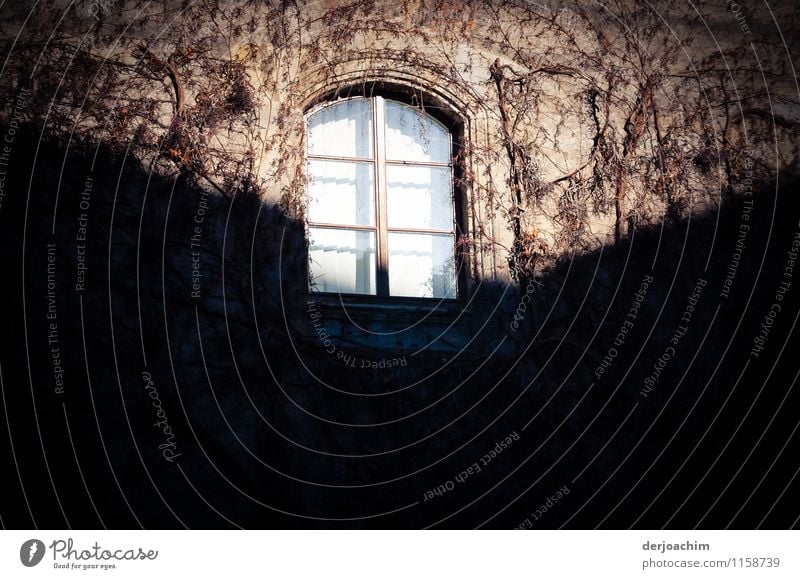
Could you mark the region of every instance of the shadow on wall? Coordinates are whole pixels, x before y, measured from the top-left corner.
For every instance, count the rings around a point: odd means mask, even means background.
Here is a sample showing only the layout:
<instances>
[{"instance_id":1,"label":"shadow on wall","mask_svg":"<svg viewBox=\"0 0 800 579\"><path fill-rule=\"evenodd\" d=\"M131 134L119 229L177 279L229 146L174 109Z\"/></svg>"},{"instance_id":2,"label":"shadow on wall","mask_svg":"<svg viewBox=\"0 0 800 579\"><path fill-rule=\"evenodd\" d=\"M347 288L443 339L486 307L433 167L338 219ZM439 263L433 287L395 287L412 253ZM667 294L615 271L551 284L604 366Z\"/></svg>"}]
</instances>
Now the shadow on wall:
<instances>
[{"instance_id":1,"label":"shadow on wall","mask_svg":"<svg viewBox=\"0 0 800 579\"><path fill-rule=\"evenodd\" d=\"M798 234L798 203L791 185L780 195L725 201L721 211L637 232L625 243L570 258L520 290L483 283L462 322L457 313L439 313L411 342L393 343L372 329L332 331L307 296L304 228L252 196L210 196L187 179L153 176L136 161L89 144L44 143L34 158L35 144L20 135L7 171L0 229L4 251L2 385L10 438L1 442L17 476L7 496L2 522L9 527L355 527L486 526L582 527L725 526L789 525L779 492L791 484L799 453L794 439L781 451L798 401L792 386L796 367L785 354L796 350L797 289L786 272ZM449 329L454 346L422 349L431 327ZM407 323L411 312L383 312L380 324ZM753 491L753 472L768 480Z\"/></svg>"}]
</instances>

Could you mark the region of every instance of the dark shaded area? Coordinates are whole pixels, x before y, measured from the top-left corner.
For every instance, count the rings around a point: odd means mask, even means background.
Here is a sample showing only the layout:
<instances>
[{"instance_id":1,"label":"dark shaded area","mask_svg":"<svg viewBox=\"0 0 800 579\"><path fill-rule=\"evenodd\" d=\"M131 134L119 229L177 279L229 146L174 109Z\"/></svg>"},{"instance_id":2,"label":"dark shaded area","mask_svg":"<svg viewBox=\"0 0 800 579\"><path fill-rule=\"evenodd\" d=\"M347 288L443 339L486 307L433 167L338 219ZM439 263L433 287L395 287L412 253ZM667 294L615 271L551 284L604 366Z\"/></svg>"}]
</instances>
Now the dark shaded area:
<instances>
[{"instance_id":1,"label":"dark shaded area","mask_svg":"<svg viewBox=\"0 0 800 579\"><path fill-rule=\"evenodd\" d=\"M32 129L18 132L6 176L0 222L4 269L1 355L5 489L0 515L5 527L399 527L444 526L535 527L790 527L798 518L797 370L797 281L783 275L800 215L794 184L756 197L749 211L741 198L724 202L721 210L638 232L626 242L568 260L539 281L522 312L517 292L484 283L454 332L482 332L463 353L434 348L422 351L333 340L333 353L314 328L306 293L303 228L253 196L208 196L187 178L160 178L121 153L83 143L37 143ZM749 226L728 297L720 296L744 222ZM749 355L775 302L780 304L758 358ZM634 318L629 317L645 276L653 276ZM688 322L682 319L700 278L705 281ZM642 392L669 347L672 352L645 397ZM79 255L85 255L84 288L79 289ZM540 510L565 485L569 492ZM778 302L779 284L792 281ZM510 329L516 311L519 330Z\"/></svg>"}]
</instances>

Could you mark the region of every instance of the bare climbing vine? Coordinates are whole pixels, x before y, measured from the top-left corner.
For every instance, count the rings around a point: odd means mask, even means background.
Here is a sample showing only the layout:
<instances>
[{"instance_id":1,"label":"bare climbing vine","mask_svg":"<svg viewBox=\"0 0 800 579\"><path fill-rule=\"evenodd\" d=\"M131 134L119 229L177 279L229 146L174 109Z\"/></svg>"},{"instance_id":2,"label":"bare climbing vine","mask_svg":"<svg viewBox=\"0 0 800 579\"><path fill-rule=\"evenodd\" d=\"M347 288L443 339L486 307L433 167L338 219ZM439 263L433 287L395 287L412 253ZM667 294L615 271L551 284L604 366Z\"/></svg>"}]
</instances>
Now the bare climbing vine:
<instances>
[{"instance_id":1,"label":"bare climbing vine","mask_svg":"<svg viewBox=\"0 0 800 579\"><path fill-rule=\"evenodd\" d=\"M520 281L562 254L598 246L608 234L618 242L638 227L680 217L735 193L744 168L767 182L776 167L794 171L798 161L796 100L786 85L785 59L756 58L750 46L765 48L774 38L745 37L722 5L646 3L615 0L592 6L578 2L540 3L502 0L479 3L453 0L353 0L242 2L206 0L190 3L170 0L146 4L121 1L92 16L79 5L39 7L18 36L22 13L0 25L3 60L9 57L1 89L5 115L20 85L34 89L27 117L55 137L75 135L119 147L159 172L181 174L225 196L246 192L275 199L291 214L302 215L305 181L303 166L303 112L316 95L340 88L370 90L388 74L435 93L457 96L459 111L477 129L465 134L459 159L462 186L469 191L470 229L458 242L465 252L505 251L510 273ZM699 16L730 25L717 47L698 44L694 37ZM765 104L777 100L786 106L776 111ZM759 14L749 15L756 33Z\"/></svg>"}]
</instances>

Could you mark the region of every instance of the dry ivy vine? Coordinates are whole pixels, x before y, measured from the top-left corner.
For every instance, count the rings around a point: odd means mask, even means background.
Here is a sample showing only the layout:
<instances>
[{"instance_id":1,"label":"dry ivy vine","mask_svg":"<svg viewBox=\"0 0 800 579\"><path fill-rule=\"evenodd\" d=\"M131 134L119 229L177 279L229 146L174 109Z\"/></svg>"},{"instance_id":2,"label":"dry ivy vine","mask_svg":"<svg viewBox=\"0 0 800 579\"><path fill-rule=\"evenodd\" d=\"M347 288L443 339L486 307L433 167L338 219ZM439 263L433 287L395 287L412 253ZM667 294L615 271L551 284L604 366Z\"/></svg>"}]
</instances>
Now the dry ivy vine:
<instances>
[{"instance_id":1,"label":"dry ivy vine","mask_svg":"<svg viewBox=\"0 0 800 579\"><path fill-rule=\"evenodd\" d=\"M755 58L750 42L764 54L781 54L768 44L776 39L742 35L726 10L704 3L690 5L652 4L615 0L591 6L575 2L541 4L507 0L473 3L448 0L381 2L376 0L239 2L166 0L160 3L116 2L91 11L85 3L37 8L18 37L24 13L2 23L5 114L19 87L31 87L34 99L25 114L54 137L77 135L125 150L155 171L181 174L222 194L272 195L291 215L302 215L304 182L302 163L303 101L308 86L334 86L343 71L355 63L365 79L376 78L389 67L463 95L467 115L485 115L497 129L487 142L465 141L461 158L463 179L471 191L470 202L487 208L459 244L465 250L504 245L486 224L499 215L512 233L513 243L506 247L511 273L520 281L557 256L603 243L597 220L609 222L617 242L641 225L677 218L734 193L744 171L768 183L776 167L794 170L797 164L796 116L767 108L775 99L790 109L798 104L786 86L786 59ZM702 48L695 38L694 7L706 17L714 13L733 27L720 50Z\"/></svg>"}]
</instances>

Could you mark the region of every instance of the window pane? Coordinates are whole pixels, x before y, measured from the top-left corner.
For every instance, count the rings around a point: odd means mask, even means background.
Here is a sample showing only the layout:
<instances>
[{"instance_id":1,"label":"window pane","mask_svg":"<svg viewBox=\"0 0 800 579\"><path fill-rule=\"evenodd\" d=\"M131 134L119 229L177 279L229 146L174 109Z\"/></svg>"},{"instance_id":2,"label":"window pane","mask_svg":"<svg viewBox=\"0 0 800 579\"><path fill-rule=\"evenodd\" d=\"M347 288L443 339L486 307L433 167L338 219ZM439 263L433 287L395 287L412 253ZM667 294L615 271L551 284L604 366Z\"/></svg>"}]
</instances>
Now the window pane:
<instances>
[{"instance_id":1,"label":"window pane","mask_svg":"<svg viewBox=\"0 0 800 579\"><path fill-rule=\"evenodd\" d=\"M389 263L390 295L395 296L456 298L456 277L454 253L454 239L452 235L429 235L421 234L389 233Z\"/></svg>"},{"instance_id":2,"label":"window pane","mask_svg":"<svg viewBox=\"0 0 800 579\"><path fill-rule=\"evenodd\" d=\"M374 171L372 163L310 160L308 164L309 177L308 194L308 219L313 222L349 225L374 225L375 220L374 199Z\"/></svg>"},{"instance_id":3,"label":"window pane","mask_svg":"<svg viewBox=\"0 0 800 579\"><path fill-rule=\"evenodd\" d=\"M385 101L386 128L386 154L388 160L420 161L450 163L450 145L449 132L440 124L421 111L411 106L391 101Z\"/></svg>"},{"instance_id":4,"label":"window pane","mask_svg":"<svg viewBox=\"0 0 800 579\"><path fill-rule=\"evenodd\" d=\"M313 155L325 155L368 158L372 158L373 145L372 108L371 100L365 99L355 99L345 101L328 106L315 113L308 121L308 154Z\"/></svg>"},{"instance_id":5,"label":"window pane","mask_svg":"<svg viewBox=\"0 0 800 579\"><path fill-rule=\"evenodd\" d=\"M310 270L312 291L341 293L376 294L376 284L375 233L370 231L359 231L340 229L313 228L309 229L310 239Z\"/></svg>"},{"instance_id":6,"label":"window pane","mask_svg":"<svg viewBox=\"0 0 800 579\"><path fill-rule=\"evenodd\" d=\"M449 167L428 167L387 165L388 219L390 227L400 227L453 230L453 208L451 196L451 180Z\"/></svg>"}]
</instances>

